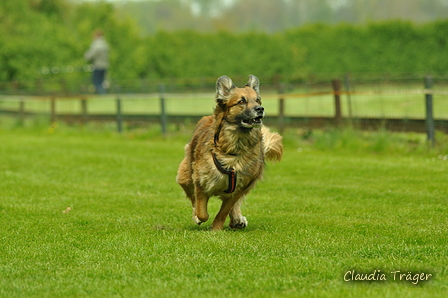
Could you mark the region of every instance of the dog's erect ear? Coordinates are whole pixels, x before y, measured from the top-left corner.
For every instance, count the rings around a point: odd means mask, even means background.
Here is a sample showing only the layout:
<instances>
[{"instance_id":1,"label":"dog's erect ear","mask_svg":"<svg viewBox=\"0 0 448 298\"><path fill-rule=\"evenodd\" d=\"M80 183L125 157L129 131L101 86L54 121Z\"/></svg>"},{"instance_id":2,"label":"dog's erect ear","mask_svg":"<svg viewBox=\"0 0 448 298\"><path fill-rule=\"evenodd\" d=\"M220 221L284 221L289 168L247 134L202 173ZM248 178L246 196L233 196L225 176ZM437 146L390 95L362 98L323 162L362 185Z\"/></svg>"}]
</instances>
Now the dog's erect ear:
<instances>
[{"instance_id":1,"label":"dog's erect ear","mask_svg":"<svg viewBox=\"0 0 448 298\"><path fill-rule=\"evenodd\" d=\"M253 89L257 92L257 95L259 92L259 87L260 83L258 78L257 77L253 75L249 75L249 79L246 85L244 86L247 86Z\"/></svg>"},{"instance_id":2,"label":"dog's erect ear","mask_svg":"<svg viewBox=\"0 0 448 298\"><path fill-rule=\"evenodd\" d=\"M218 102L222 102L229 94L232 89L236 87L233 83L232 81L229 77L224 75L219 78L218 78L216 85L216 99Z\"/></svg>"}]
</instances>

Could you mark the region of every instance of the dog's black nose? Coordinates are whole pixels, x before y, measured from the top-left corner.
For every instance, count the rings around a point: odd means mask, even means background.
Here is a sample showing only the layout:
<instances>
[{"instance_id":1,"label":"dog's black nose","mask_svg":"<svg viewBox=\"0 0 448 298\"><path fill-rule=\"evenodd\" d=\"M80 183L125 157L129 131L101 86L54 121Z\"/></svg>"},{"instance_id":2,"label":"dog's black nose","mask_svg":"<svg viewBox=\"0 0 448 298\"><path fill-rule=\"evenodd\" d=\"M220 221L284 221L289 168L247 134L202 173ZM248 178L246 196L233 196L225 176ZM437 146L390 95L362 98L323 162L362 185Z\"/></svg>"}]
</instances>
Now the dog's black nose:
<instances>
[{"instance_id":1,"label":"dog's black nose","mask_svg":"<svg viewBox=\"0 0 448 298\"><path fill-rule=\"evenodd\" d=\"M260 106L256 106L255 109L256 112L259 113L263 113L264 111L264 107Z\"/></svg>"}]
</instances>

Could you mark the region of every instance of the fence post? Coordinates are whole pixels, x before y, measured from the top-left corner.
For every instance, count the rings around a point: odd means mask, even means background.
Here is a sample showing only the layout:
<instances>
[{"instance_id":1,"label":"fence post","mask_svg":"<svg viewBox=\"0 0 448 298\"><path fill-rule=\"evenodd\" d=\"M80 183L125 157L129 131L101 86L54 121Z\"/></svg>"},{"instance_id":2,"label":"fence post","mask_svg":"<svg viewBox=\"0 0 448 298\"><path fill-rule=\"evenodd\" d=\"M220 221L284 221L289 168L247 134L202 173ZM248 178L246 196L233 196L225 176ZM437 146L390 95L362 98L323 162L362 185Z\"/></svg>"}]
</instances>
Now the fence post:
<instances>
[{"instance_id":1,"label":"fence post","mask_svg":"<svg viewBox=\"0 0 448 298\"><path fill-rule=\"evenodd\" d=\"M19 103L19 125L22 126L24 125L25 115L25 102L22 98Z\"/></svg>"},{"instance_id":2,"label":"fence post","mask_svg":"<svg viewBox=\"0 0 448 298\"><path fill-rule=\"evenodd\" d=\"M85 97L81 97L81 109L82 117L81 121L82 125L85 125L87 122L88 115L87 112L87 101Z\"/></svg>"},{"instance_id":3,"label":"fence post","mask_svg":"<svg viewBox=\"0 0 448 298\"><path fill-rule=\"evenodd\" d=\"M121 133L122 131L122 117L121 100L119 96L118 96L116 100L117 114L117 129L118 133Z\"/></svg>"},{"instance_id":4,"label":"fence post","mask_svg":"<svg viewBox=\"0 0 448 298\"><path fill-rule=\"evenodd\" d=\"M278 100L279 106L279 112L278 119L279 131L282 135L283 133L285 128L284 113L284 109L285 105L284 100L285 102L284 95L284 87L281 83L279 86L279 102Z\"/></svg>"},{"instance_id":5,"label":"fence post","mask_svg":"<svg viewBox=\"0 0 448 298\"><path fill-rule=\"evenodd\" d=\"M55 123L56 119L56 99L53 95L50 100L51 104L50 121L52 125Z\"/></svg>"},{"instance_id":6,"label":"fence post","mask_svg":"<svg viewBox=\"0 0 448 298\"><path fill-rule=\"evenodd\" d=\"M426 76L425 79L425 95L426 117L426 123L427 139L430 143L433 148L435 144L434 126L433 109L433 97L432 90L433 80L431 76Z\"/></svg>"},{"instance_id":7,"label":"fence post","mask_svg":"<svg viewBox=\"0 0 448 298\"><path fill-rule=\"evenodd\" d=\"M353 123L352 103L351 101L350 86L349 76L347 73L344 78L345 91L347 92L347 98L348 112L348 116L350 121L350 125L354 124Z\"/></svg>"},{"instance_id":8,"label":"fence post","mask_svg":"<svg viewBox=\"0 0 448 298\"><path fill-rule=\"evenodd\" d=\"M341 102L340 101L341 81L338 79L334 79L333 81L332 79L332 84L334 96L335 112L335 121L337 126L341 126L342 122Z\"/></svg>"},{"instance_id":9,"label":"fence post","mask_svg":"<svg viewBox=\"0 0 448 298\"><path fill-rule=\"evenodd\" d=\"M165 96L165 88L164 84L160 84L159 86L160 100L160 110L161 116L161 130L163 135L166 135L167 131L167 117L166 113Z\"/></svg>"}]
</instances>

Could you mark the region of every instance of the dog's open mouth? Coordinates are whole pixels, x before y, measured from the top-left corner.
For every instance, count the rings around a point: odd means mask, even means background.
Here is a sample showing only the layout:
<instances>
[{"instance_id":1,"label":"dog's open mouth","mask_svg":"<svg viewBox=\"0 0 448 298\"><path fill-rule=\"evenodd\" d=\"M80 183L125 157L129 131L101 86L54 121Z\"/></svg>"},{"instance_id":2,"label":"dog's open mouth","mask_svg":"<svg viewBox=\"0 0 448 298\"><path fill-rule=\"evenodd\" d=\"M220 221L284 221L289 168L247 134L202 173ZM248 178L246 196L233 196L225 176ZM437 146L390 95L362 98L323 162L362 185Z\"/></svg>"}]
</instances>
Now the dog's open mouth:
<instances>
[{"instance_id":1,"label":"dog's open mouth","mask_svg":"<svg viewBox=\"0 0 448 298\"><path fill-rule=\"evenodd\" d=\"M261 126L262 122L262 120L263 116L259 116L251 119L242 120L242 122L241 122L243 127L249 128Z\"/></svg>"}]
</instances>

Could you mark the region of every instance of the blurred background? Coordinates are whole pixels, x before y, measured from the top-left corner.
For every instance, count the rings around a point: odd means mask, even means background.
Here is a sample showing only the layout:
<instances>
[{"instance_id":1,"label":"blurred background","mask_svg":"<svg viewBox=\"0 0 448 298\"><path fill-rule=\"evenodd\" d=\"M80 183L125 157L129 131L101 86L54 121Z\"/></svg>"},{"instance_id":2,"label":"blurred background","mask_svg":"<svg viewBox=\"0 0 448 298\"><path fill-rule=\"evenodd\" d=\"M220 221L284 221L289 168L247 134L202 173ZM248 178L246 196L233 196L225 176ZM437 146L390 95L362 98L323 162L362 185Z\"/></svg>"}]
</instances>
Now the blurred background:
<instances>
[{"instance_id":1,"label":"blurred background","mask_svg":"<svg viewBox=\"0 0 448 298\"><path fill-rule=\"evenodd\" d=\"M88 110L85 99L93 99L92 68L83 56L92 41L92 31L101 28L110 47L110 63L105 84L108 94L146 94L124 104L124 113L146 113L160 114L162 108L169 114L209 114L213 106L211 99L217 77L229 75L239 87L245 83L250 73L260 77L264 99L283 99L276 95L290 93L286 103L265 102L272 116L280 115L286 124L289 117L301 117L306 121L311 117L342 117L374 119L380 123L387 118L405 125L412 119L419 119L420 131L424 129L426 89L433 88L435 94L434 111L439 129L448 130L448 0L108 0L0 0L0 112L27 115L36 112L53 113L52 120L60 113L115 113L116 107L114 101L98 103L90 101ZM67 97L80 95L92 96L80 98L83 103L36 104L37 96ZM155 102L160 91L181 94L163 107ZM334 79L339 80L340 90L345 93L340 107L333 101Z\"/></svg>"},{"instance_id":2,"label":"blurred background","mask_svg":"<svg viewBox=\"0 0 448 298\"><path fill-rule=\"evenodd\" d=\"M139 0L96 1L92 0L0 0L0 93L27 93L39 94L52 92L79 93L90 91L90 69L83 57L90 44L92 31L102 27L110 47L111 66L107 76L110 92L155 92L160 81L192 87L210 86L221 74L246 78L248 74L256 74L264 83L316 81L339 77L349 74L351 78L413 78L428 74L443 77L448 71L448 0Z\"/></svg>"}]
</instances>

